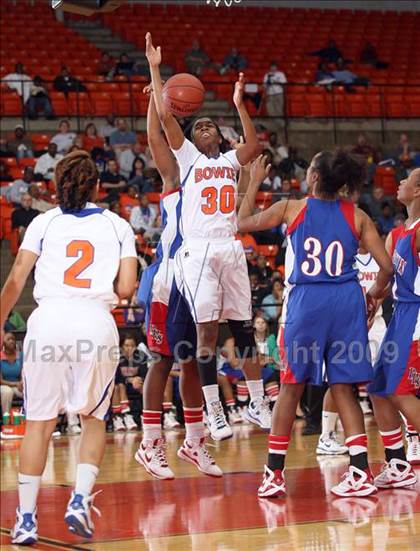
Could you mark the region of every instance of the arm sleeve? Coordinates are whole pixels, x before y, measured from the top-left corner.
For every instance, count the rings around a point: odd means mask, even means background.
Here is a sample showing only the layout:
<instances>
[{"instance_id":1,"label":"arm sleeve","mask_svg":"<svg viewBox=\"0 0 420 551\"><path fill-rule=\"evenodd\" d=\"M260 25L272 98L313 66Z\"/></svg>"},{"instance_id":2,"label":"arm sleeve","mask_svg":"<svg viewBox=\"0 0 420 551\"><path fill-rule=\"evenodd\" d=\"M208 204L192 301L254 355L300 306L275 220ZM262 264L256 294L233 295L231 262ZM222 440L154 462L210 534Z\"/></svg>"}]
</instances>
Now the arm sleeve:
<instances>
[{"instance_id":1,"label":"arm sleeve","mask_svg":"<svg viewBox=\"0 0 420 551\"><path fill-rule=\"evenodd\" d=\"M238 171L239 170L241 166L238 160L237 156L237 152L236 150L232 150L227 152L224 154L224 158L225 156L233 166L236 171Z\"/></svg>"},{"instance_id":2,"label":"arm sleeve","mask_svg":"<svg viewBox=\"0 0 420 551\"><path fill-rule=\"evenodd\" d=\"M36 254L39 256L41 253L43 236L44 236L45 223L45 219L43 215L34 218L28 227L25 233L20 249L27 250Z\"/></svg>"},{"instance_id":3,"label":"arm sleeve","mask_svg":"<svg viewBox=\"0 0 420 551\"><path fill-rule=\"evenodd\" d=\"M125 225L125 232L123 235L121 242L121 250L120 259L124 258L131 257L137 258L137 255L135 243L135 237L132 229L127 222Z\"/></svg>"},{"instance_id":4,"label":"arm sleeve","mask_svg":"<svg viewBox=\"0 0 420 551\"><path fill-rule=\"evenodd\" d=\"M182 145L178 150L171 149L179 165L180 169L180 174L181 180L182 182L190 167L200 155L199 151L193 143L187 139L185 139Z\"/></svg>"}]
</instances>

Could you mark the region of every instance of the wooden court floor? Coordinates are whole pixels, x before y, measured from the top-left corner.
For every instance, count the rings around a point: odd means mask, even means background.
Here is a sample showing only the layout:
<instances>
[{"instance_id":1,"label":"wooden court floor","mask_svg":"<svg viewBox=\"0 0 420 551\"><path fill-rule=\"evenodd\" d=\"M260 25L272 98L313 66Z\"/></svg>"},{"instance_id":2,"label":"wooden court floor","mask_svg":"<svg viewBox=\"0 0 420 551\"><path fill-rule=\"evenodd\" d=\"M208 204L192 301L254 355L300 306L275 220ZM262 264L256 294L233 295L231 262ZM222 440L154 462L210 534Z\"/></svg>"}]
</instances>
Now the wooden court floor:
<instances>
[{"instance_id":1,"label":"wooden court floor","mask_svg":"<svg viewBox=\"0 0 420 551\"><path fill-rule=\"evenodd\" d=\"M94 518L96 526L94 540L84 541L70 534L62 521L75 470L78 437L62 437L51 444L39 502L40 541L33 549L126 550L153 551L290 551L294 550L317 551L411 551L420 550L420 483L407 489L381 491L376 498L335 498L327 491L344 473L347 457L317 458L315 451L317 436L301 436L302 421L297 423L287 462L288 495L285 499L259 500L256 495L266 454L267 435L247 425L236 426L233 439L210 446L210 450L225 473L221 480L203 476L193 467L177 458L176 451L183 437L183 429L166 431L169 464L176 474L175 481L159 481L152 478L137 464L133 457L140 440L140 433L109 434L106 454L96 489L102 490L94 502L103 516ZM8 531L13 522L17 499L16 484L19 444L10 441L1 444L1 550L15 550L21 547L11 545ZM373 471L378 473L382 456L382 448L373 424L369 429L370 455Z\"/></svg>"}]
</instances>

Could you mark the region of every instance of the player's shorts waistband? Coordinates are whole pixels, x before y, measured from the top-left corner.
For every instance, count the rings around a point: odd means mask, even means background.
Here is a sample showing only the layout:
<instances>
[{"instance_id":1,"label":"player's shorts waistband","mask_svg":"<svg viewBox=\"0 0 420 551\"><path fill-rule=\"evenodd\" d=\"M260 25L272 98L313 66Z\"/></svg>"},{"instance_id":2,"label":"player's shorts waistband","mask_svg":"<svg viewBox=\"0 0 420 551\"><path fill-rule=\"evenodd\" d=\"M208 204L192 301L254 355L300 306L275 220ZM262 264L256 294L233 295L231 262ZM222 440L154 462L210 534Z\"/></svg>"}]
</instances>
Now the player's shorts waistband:
<instances>
[{"instance_id":1,"label":"player's shorts waistband","mask_svg":"<svg viewBox=\"0 0 420 551\"><path fill-rule=\"evenodd\" d=\"M191 237L185 238L183 244L188 244L195 245L199 244L201 246L206 243L223 244L230 243L235 241L235 237L233 236L230 236L226 237L213 238L205 237Z\"/></svg>"},{"instance_id":2,"label":"player's shorts waistband","mask_svg":"<svg viewBox=\"0 0 420 551\"><path fill-rule=\"evenodd\" d=\"M80 309L82 308L87 309L91 308L104 310L110 312L112 306L108 303L100 300L88 299L80 297L55 297L47 297L39 300L38 305L39 308L47 307L49 308L72 309Z\"/></svg>"}]
</instances>

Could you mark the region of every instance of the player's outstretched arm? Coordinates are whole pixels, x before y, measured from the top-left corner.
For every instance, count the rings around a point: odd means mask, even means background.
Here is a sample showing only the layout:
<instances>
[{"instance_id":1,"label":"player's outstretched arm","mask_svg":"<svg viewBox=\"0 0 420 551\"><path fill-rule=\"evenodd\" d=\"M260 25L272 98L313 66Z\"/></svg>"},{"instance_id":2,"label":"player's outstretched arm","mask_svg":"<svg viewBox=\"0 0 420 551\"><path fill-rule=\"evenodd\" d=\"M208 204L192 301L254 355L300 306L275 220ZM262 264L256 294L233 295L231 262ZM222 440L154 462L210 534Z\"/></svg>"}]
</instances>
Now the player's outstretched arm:
<instances>
[{"instance_id":1,"label":"player's outstretched arm","mask_svg":"<svg viewBox=\"0 0 420 551\"><path fill-rule=\"evenodd\" d=\"M26 283L26 281L34 266L39 256L30 251L21 249L18 254L3 288L1 292L0 303L0 327L3 328L8 316L18 300Z\"/></svg>"},{"instance_id":2,"label":"player's outstretched arm","mask_svg":"<svg viewBox=\"0 0 420 551\"><path fill-rule=\"evenodd\" d=\"M171 148L176 150L181 148L185 138L182 130L176 119L165 105L163 101L162 92L162 84L159 67L161 62L161 49L159 45L156 49L153 45L151 34L147 32L146 37L146 54L149 64L152 81L153 93L157 112L162 125Z\"/></svg>"},{"instance_id":3,"label":"player's outstretched arm","mask_svg":"<svg viewBox=\"0 0 420 551\"><path fill-rule=\"evenodd\" d=\"M165 193L174 190L179 184L179 175L176 161L161 131L161 126L158 114L156 109L155 102L151 87L147 86L145 92L150 92L149 103L147 117L147 128L148 144L152 157L161 176L163 183L163 192Z\"/></svg>"},{"instance_id":4,"label":"player's outstretched arm","mask_svg":"<svg viewBox=\"0 0 420 551\"><path fill-rule=\"evenodd\" d=\"M235 85L233 100L238 112L244 133L245 143L237 152L237 157L240 164L245 165L255 159L261 151L261 147L259 143L254 125L243 102L243 97L245 81L244 74L239 72L239 78Z\"/></svg>"},{"instance_id":5,"label":"player's outstretched arm","mask_svg":"<svg viewBox=\"0 0 420 551\"><path fill-rule=\"evenodd\" d=\"M134 257L125 257L120 260L120 265L118 274L114 286L116 293L120 299L131 299L136 287L137 279L137 272L138 260Z\"/></svg>"}]
</instances>

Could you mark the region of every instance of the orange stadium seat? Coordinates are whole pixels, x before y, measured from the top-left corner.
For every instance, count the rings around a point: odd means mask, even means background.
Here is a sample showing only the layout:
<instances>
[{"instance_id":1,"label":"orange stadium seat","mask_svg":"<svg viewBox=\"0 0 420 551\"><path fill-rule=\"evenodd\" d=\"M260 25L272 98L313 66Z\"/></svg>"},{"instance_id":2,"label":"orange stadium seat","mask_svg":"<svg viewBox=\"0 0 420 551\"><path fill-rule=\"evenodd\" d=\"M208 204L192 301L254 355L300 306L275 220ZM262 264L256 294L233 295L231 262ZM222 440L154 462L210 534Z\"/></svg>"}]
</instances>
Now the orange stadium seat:
<instances>
[{"instance_id":1,"label":"orange stadium seat","mask_svg":"<svg viewBox=\"0 0 420 551\"><path fill-rule=\"evenodd\" d=\"M382 187L384 191L385 195L395 195L397 188L396 172L393 167L385 166L377 166L374 179L375 186Z\"/></svg>"}]
</instances>

